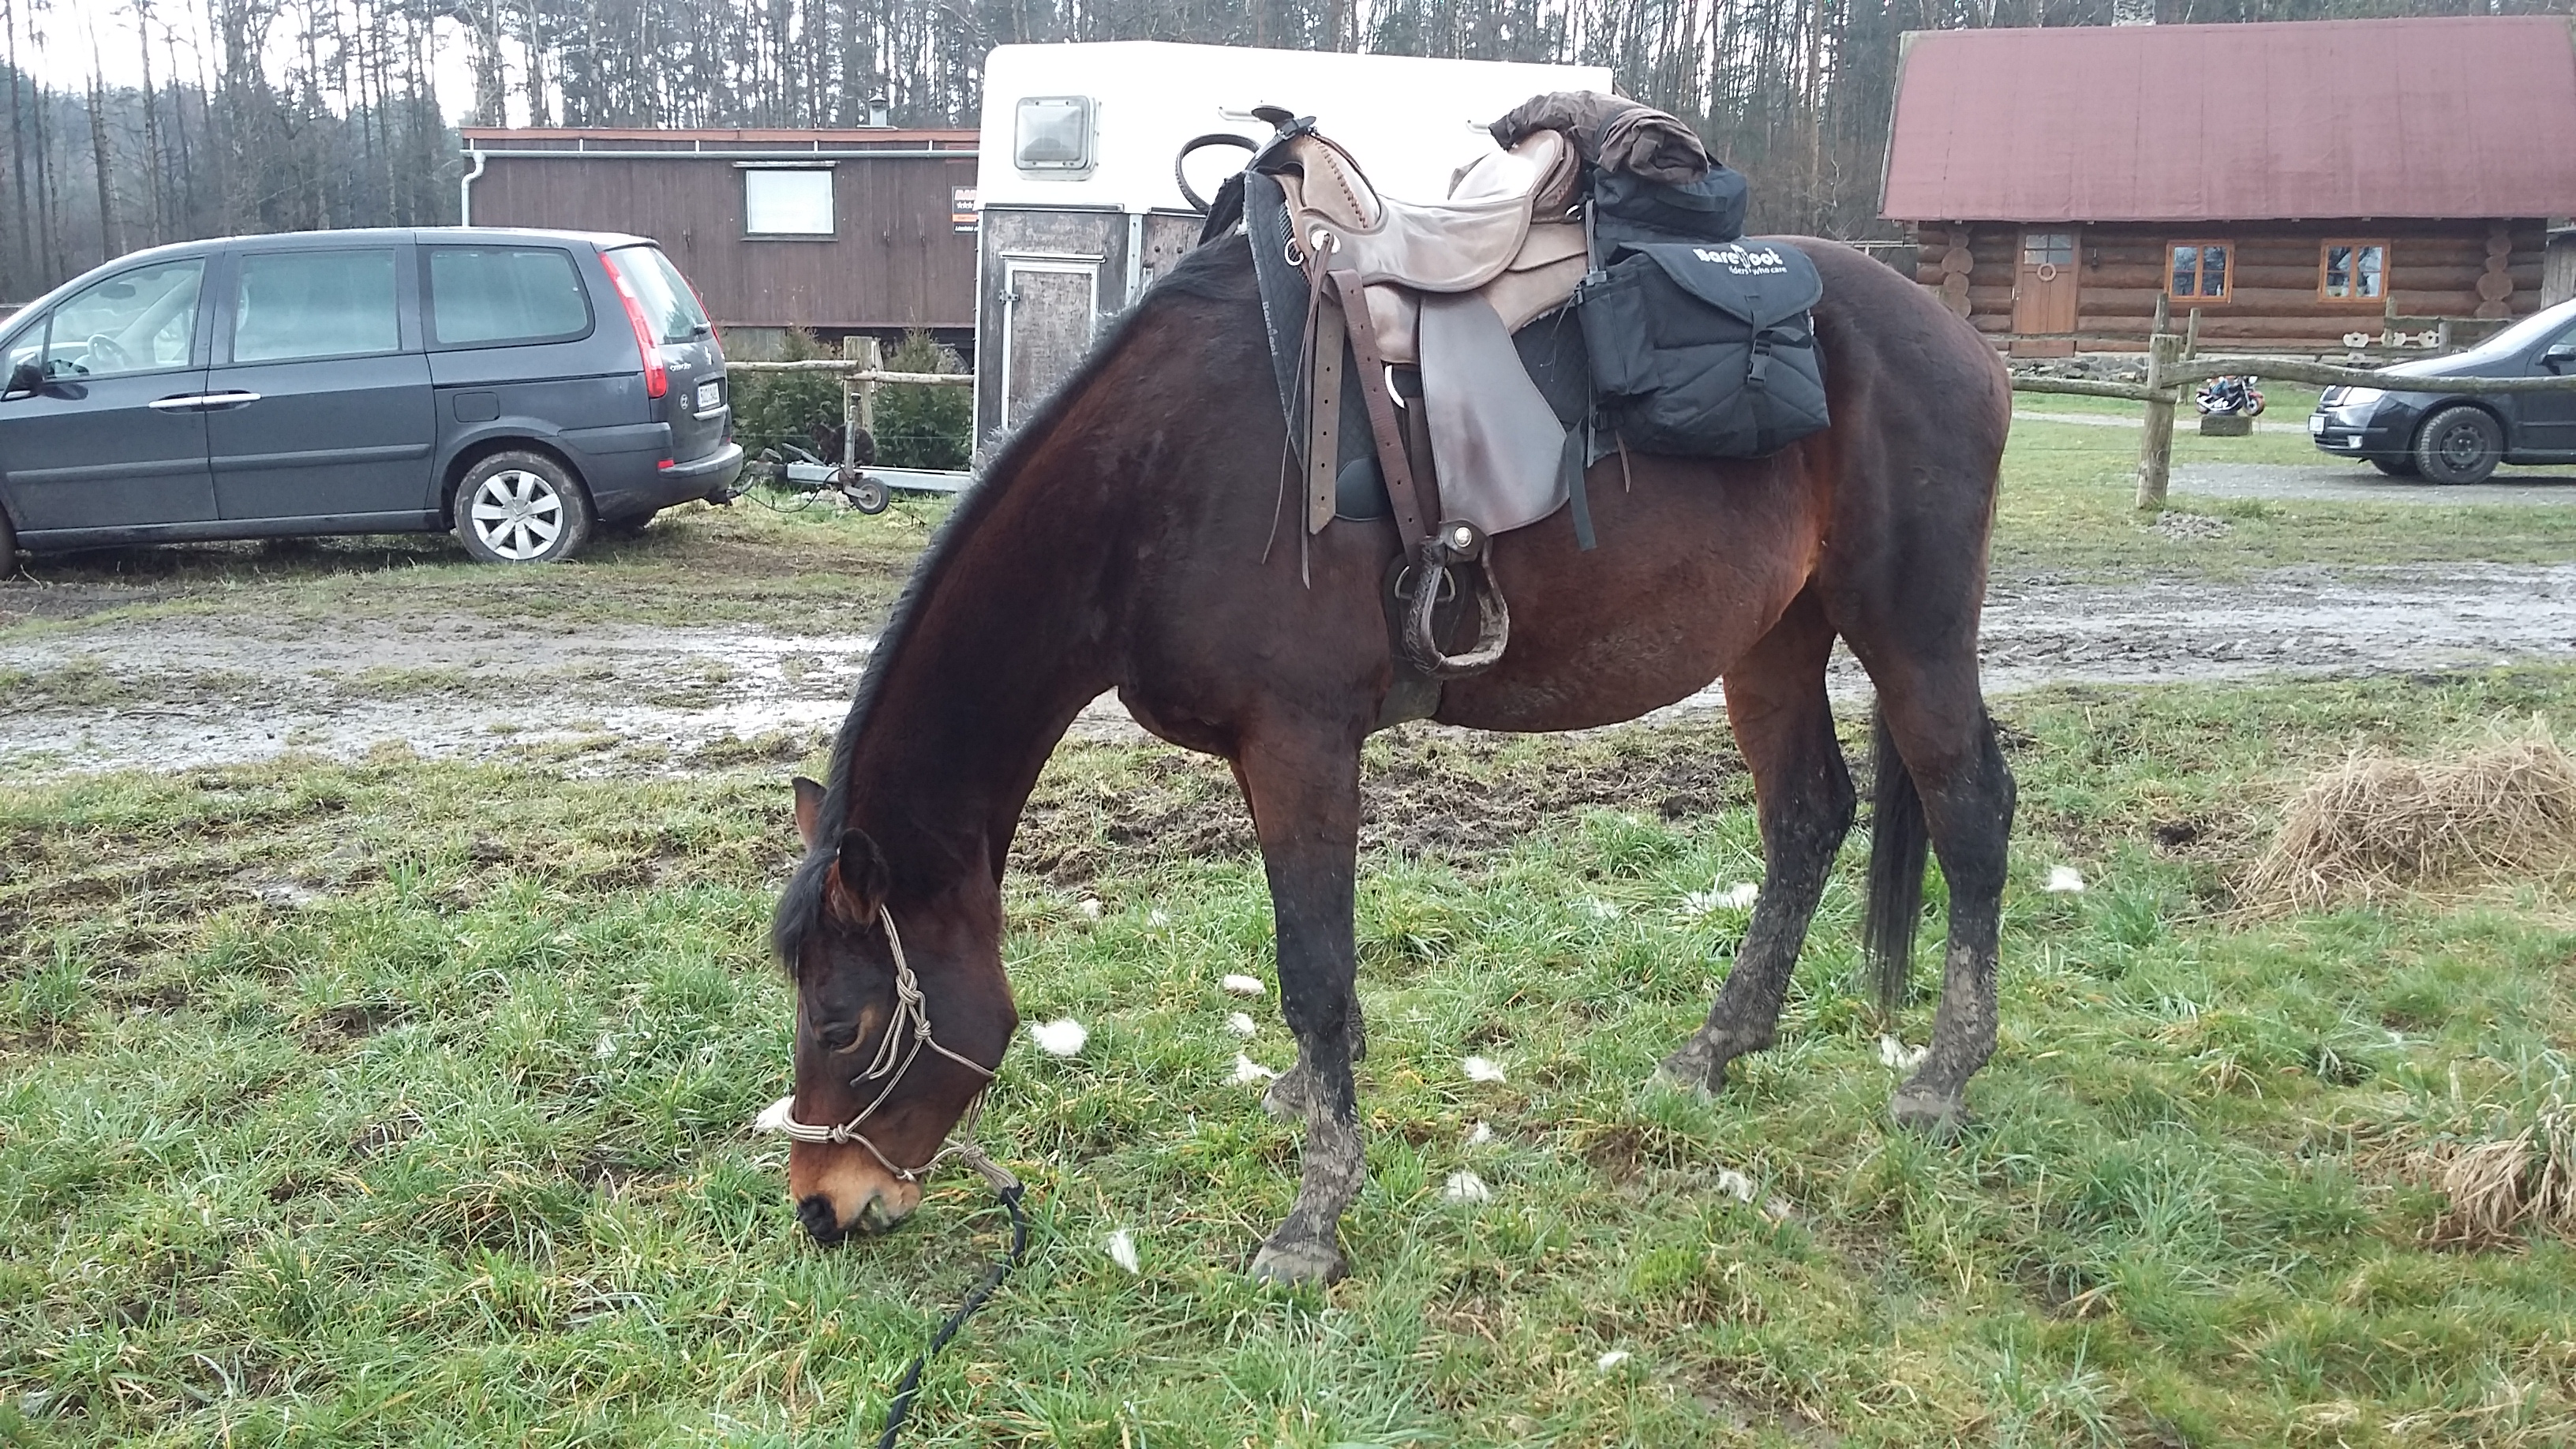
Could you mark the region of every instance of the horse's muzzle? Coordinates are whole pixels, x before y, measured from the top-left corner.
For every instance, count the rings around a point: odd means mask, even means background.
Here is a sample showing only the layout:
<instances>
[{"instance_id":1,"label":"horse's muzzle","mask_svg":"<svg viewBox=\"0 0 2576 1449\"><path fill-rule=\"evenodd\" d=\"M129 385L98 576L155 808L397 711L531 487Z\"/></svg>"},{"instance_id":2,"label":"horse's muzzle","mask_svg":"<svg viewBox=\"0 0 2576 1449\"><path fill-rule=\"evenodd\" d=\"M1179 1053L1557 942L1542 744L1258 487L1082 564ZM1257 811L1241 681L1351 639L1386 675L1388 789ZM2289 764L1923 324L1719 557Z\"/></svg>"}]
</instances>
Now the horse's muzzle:
<instances>
[{"instance_id":1,"label":"horse's muzzle","mask_svg":"<svg viewBox=\"0 0 2576 1449\"><path fill-rule=\"evenodd\" d=\"M825 1246L836 1246L852 1235L875 1236L890 1232L910 1215L892 1209L882 1194L871 1194L850 1223L842 1224L830 1197L817 1193L803 1198L798 1205L798 1219L813 1240Z\"/></svg>"}]
</instances>

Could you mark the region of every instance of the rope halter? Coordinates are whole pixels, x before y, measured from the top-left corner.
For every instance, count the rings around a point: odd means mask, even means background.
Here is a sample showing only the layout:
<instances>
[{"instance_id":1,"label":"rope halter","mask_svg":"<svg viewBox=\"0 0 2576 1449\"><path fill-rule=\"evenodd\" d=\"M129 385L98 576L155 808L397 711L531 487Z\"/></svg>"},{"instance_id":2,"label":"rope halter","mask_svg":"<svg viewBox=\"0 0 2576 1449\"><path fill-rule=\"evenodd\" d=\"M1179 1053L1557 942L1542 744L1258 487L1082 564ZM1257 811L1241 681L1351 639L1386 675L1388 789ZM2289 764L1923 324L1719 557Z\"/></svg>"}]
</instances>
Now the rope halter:
<instances>
[{"instance_id":1,"label":"rope halter","mask_svg":"<svg viewBox=\"0 0 2576 1449\"><path fill-rule=\"evenodd\" d=\"M945 1157L956 1155L998 1190L1018 1186L1016 1178L985 1155L972 1136L982 1108L982 1086L978 1087L958 1125L928 1160L913 1168L898 1165L859 1129L887 1100L926 1048L964 1067L989 1083L997 1072L936 1041L923 994L889 909L881 903L877 915L890 947L894 968L894 1011L871 1064L851 1080L852 1089L864 1091L864 1083L883 1081L874 1098L846 1123L825 1126L799 1122L793 1117L791 1096L763 1115L761 1124L807 1144L858 1144L899 1180L916 1181Z\"/></svg>"}]
</instances>

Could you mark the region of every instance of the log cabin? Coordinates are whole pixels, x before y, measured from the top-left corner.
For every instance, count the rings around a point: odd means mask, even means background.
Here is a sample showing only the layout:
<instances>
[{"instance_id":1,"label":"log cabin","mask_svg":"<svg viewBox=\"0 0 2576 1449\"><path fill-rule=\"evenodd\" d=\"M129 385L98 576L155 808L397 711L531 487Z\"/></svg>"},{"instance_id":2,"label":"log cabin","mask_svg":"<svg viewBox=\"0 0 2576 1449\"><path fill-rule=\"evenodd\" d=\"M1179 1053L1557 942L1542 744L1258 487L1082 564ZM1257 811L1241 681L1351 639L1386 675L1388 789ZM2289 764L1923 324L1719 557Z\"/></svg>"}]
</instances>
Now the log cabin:
<instances>
[{"instance_id":1,"label":"log cabin","mask_svg":"<svg viewBox=\"0 0 2576 1449\"><path fill-rule=\"evenodd\" d=\"M1917 279L2002 348L2023 357L2143 349L2161 309L2178 320L2197 310L2200 339L2253 350L2341 351L2357 336L2423 346L2444 321L2493 326L2543 306L2545 279L2566 286L2550 248L2576 203L2576 45L2565 17L2521 16L1914 32L1905 38L1882 191L1881 217L1903 225L1916 246Z\"/></svg>"}]
</instances>

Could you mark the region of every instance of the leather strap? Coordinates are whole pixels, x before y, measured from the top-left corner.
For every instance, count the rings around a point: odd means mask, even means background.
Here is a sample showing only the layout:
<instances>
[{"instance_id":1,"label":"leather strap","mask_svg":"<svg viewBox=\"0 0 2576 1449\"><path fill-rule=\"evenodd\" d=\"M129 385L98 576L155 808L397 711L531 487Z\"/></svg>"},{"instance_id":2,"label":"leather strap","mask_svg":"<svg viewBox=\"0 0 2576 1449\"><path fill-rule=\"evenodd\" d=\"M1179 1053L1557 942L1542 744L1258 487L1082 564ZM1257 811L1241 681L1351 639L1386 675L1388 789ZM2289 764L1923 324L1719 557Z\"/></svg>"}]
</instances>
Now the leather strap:
<instances>
[{"instance_id":1,"label":"leather strap","mask_svg":"<svg viewBox=\"0 0 2576 1449\"><path fill-rule=\"evenodd\" d=\"M1359 373L1362 393L1404 554L1410 558L1431 535L1386 378L1386 368L1366 306L1361 278L1354 269L1333 269L1325 275L1336 291Z\"/></svg>"},{"instance_id":2,"label":"leather strap","mask_svg":"<svg viewBox=\"0 0 2576 1449\"><path fill-rule=\"evenodd\" d=\"M1308 478L1306 523L1309 533L1319 532L1333 519L1336 509L1340 443L1339 430L1345 349L1346 324L1338 307L1318 307L1314 315L1309 429L1306 455Z\"/></svg>"}]
</instances>

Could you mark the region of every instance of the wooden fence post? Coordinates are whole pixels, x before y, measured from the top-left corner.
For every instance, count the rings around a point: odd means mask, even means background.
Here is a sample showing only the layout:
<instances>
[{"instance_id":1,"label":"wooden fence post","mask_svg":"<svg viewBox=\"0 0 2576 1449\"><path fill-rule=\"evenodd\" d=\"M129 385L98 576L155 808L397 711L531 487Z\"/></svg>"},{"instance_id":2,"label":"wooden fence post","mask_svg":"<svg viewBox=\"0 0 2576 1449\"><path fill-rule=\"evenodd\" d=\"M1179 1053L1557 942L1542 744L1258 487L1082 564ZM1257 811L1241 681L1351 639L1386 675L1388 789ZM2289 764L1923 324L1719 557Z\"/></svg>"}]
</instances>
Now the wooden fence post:
<instances>
[{"instance_id":1,"label":"wooden fence post","mask_svg":"<svg viewBox=\"0 0 2576 1449\"><path fill-rule=\"evenodd\" d=\"M843 360L858 362L864 371L854 379L850 373L842 374L844 440L841 463L843 480L855 480L857 474L856 439L863 430L874 444L876 388L878 384L873 374L882 368L880 341L874 337L853 335L842 340Z\"/></svg>"},{"instance_id":2,"label":"wooden fence post","mask_svg":"<svg viewBox=\"0 0 2576 1449\"><path fill-rule=\"evenodd\" d=\"M2137 483L2136 506L2139 510L2162 509L2167 497L2178 389L2167 379L2180 360L2185 338L2161 332L2151 337L2146 383L2148 393Z\"/></svg>"}]
</instances>

